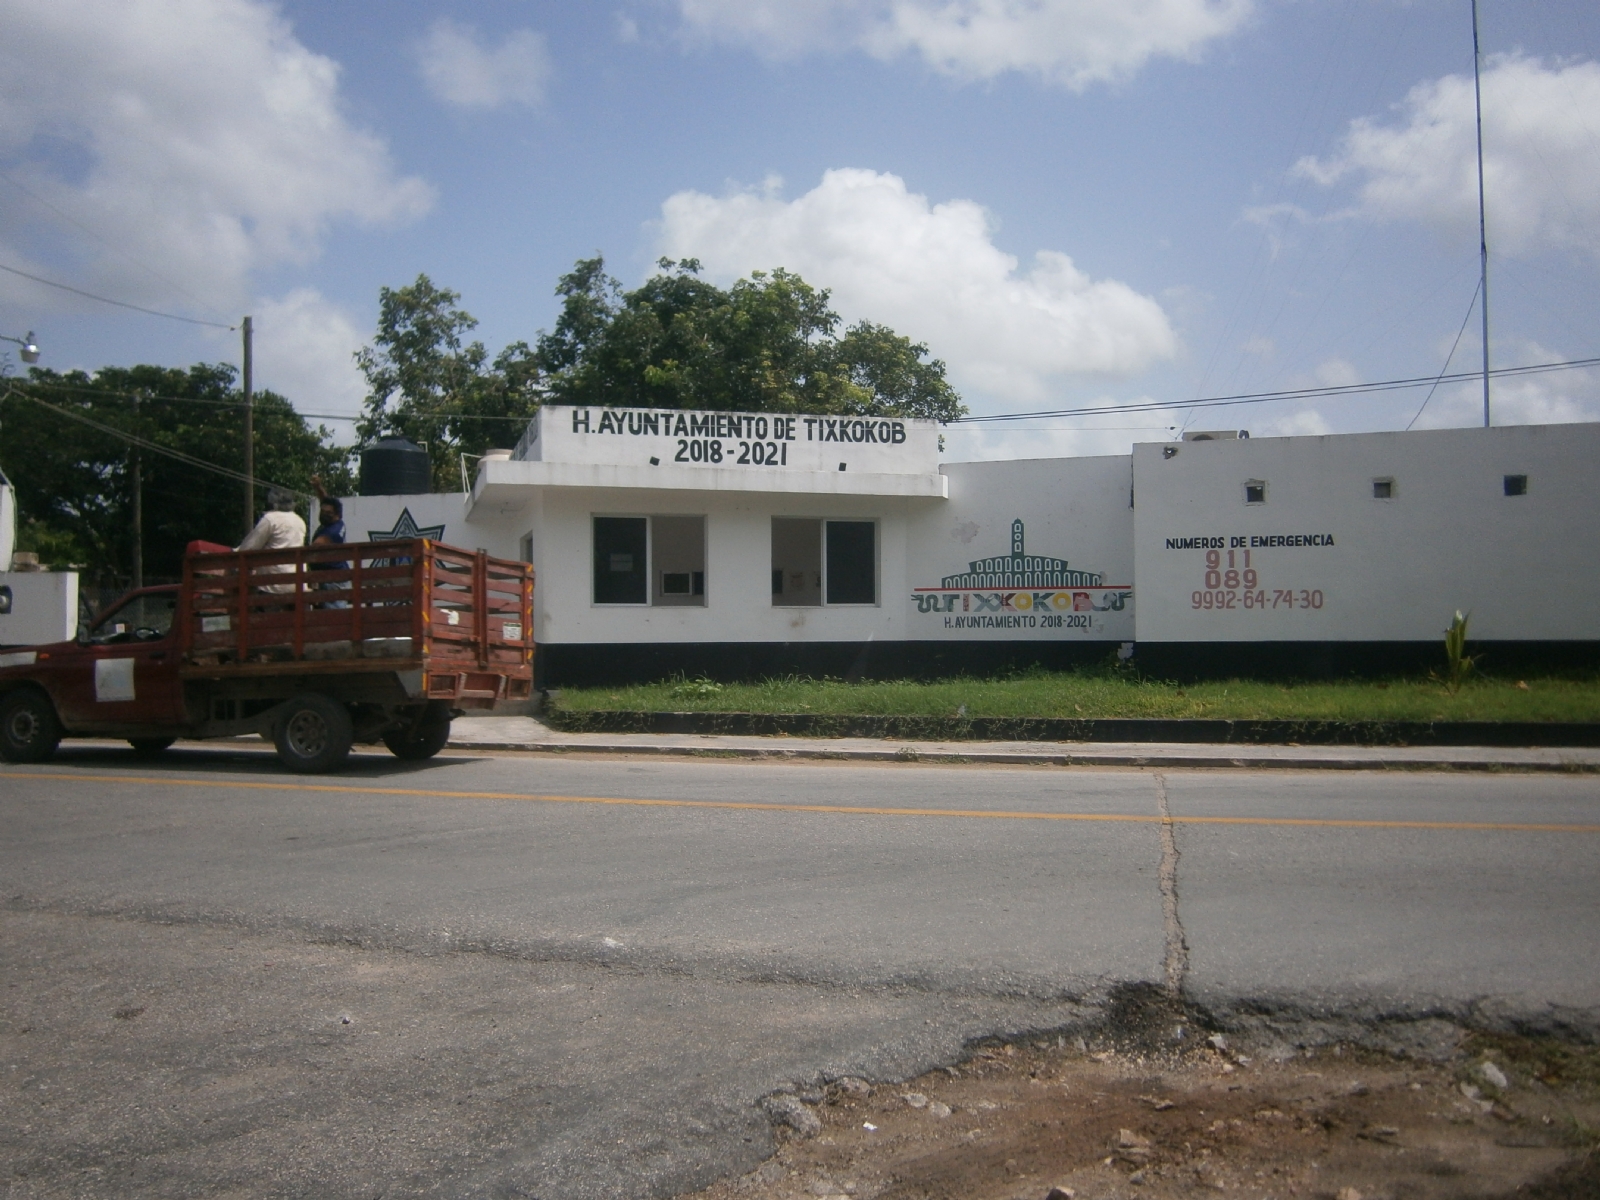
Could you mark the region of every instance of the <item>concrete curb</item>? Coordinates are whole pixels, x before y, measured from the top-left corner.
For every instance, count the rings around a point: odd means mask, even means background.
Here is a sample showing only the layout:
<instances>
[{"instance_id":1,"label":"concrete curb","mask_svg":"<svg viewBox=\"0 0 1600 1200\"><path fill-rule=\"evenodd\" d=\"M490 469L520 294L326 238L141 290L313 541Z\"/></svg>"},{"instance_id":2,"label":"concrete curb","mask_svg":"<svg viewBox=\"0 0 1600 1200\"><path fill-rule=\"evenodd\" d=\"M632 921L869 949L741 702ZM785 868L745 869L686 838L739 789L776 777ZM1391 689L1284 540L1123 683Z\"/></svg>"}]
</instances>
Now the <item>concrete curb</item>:
<instances>
[{"instance_id":1,"label":"concrete curb","mask_svg":"<svg viewBox=\"0 0 1600 1200\"><path fill-rule=\"evenodd\" d=\"M955 747L805 745L720 744L709 738L697 745L665 740L613 740L591 735L584 741L558 737L545 741L451 740L448 750L562 754L599 754L673 758L734 758L772 762L797 761L893 762L938 765L982 764L1181 769L1252 769L1362 771L1461 771L1519 773L1600 774L1600 756L1545 754L1472 753L1470 747L1453 754L1357 754L1278 747L1222 752L1201 747L1179 749L1171 746L1105 749L1092 746L1027 749L998 748L981 744Z\"/></svg>"}]
</instances>

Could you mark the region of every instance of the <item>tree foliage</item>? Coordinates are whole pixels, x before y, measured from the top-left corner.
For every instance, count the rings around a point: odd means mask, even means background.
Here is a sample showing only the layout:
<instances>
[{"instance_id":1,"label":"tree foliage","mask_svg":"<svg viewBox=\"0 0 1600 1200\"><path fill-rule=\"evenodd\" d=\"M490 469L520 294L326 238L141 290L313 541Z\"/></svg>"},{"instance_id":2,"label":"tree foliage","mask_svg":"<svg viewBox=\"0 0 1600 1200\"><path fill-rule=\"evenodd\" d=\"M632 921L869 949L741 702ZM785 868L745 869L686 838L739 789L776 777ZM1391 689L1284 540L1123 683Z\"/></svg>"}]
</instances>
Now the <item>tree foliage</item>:
<instances>
[{"instance_id":1,"label":"tree foliage","mask_svg":"<svg viewBox=\"0 0 1600 1200\"><path fill-rule=\"evenodd\" d=\"M185 544L198 538L233 545L243 536L243 482L150 449L135 450L121 434L130 434L165 449L238 473L243 470L243 399L233 366L201 363L186 370L146 366L60 373L34 367L26 381L8 381L0 405L0 466L16 488L19 513L19 548L37 551L49 566L81 566L92 583L114 588L131 578L133 562L133 462L139 458L143 499L144 571L147 581L178 576ZM270 391L254 395L256 511L261 512L267 484L278 484L311 494L310 476L320 472L333 491L351 490L346 450L332 445L328 429L311 429L284 398Z\"/></svg>"},{"instance_id":2,"label":"tree foliage","mask_svg":"<svg viewBox=\"0 0 1600 1200\"><path fill-rule=\"evenodd\" d=\"M841 330L841 318L829 308L829 295L789 271L755 272L724 290L701 278L697 260L660 261L658 273L630 292L605 272L603 257L579 260L557 285L563 306L552 331L539 334L534 347L515 341L491 361L482 341L467 340L479 322L459 306L460 295L420 274L410 286L381 289L378 326L372 343L355 356L369 388L359 435L365 443L390 434L406 437L430 449L435 486L449 490L460 486L459 454L514 444L541 402L639 407L925 417L949 421L967 411L946 379L944 363L886 326L863 321Z\"/></svg>"},{"instance_id":3,"label":"tree foliage","mask_svg":"<svg viewBox=\"0 0 1600 1200\"><path fill-rule=\"evenodd\" d=\"M927 359L928 347L865 320L840 331L841 319L829 306L829 295L789 271L755 272L724 290L702 279L698 260L658 261L659 272L633 291L624 291L598 257L582 260L557 285L564 306L552 332L539 336L533 355L549 400L560 403L638 407L906 416L953 420L967 411L945 377L945 363Z\"/></svg>"},{"instance_id":4,"label":"tree foliage","mask_svg":"<svg viewBox=\"0 0 1600 1200\"><path fill-rule=\"evenodd\" d=\"M403 436L428 448L432 460L435 485L446 491L460 486L458 453L481 454L486 448L514 444L539 405L538 372L528 345L519 341L507 346L490 362L482 341L464 341L479 322L458 306L460 294L437 286L423 273L410 286L380 289L378 325L373 344L357 352L356 360L368 383L365 413L356 430L364 443L389 435Z\"/></svg>"}]
</instances>

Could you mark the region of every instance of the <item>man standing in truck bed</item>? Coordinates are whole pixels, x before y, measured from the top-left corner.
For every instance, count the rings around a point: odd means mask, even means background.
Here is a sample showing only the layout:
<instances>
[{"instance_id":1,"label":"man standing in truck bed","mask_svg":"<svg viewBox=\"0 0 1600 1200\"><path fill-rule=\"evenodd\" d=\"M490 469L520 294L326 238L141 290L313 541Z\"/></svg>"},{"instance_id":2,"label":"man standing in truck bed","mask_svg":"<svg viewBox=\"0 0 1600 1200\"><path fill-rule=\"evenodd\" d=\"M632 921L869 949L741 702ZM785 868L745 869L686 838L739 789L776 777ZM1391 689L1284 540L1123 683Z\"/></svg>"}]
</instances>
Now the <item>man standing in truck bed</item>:
<instances>
[{"instance_id":1,"label":"man standing in truck bed","mask_svg":"<svg viewBox=\"0 0 1600 1200\"><path fill-rule=\"evenodd\" d=\"M303 546L306 541L306 523L294 510L294 494L284 489L272 487L268 494L268 508L254 528L236 548L240 551L289 549ZM263 573L292 573L295 569L293 563L263 565L259 570ZM277 593L294 591L294 584L266 585L261 590Z\"/></svg>"},{"instance_id":2,"label":"man standing in truck bed","mask_svg":"<svg viewBox=\"0 0 1600 1200\"><path fill-rule=\"evenodd\" d=\"M342 545L346 540L345 526L342 515L342 502L327 492L319 475L313 475L311 481L319 499L319 524L312 536L311 546ZM346 561L316 561L309 564L311 571L348 570L350 564ZM319 585L324 590L341 590L350 588L349 582L332 582ZM346 607L348 602L341 600L329 601L329 607Z\"/></svg>"}]
</instances>

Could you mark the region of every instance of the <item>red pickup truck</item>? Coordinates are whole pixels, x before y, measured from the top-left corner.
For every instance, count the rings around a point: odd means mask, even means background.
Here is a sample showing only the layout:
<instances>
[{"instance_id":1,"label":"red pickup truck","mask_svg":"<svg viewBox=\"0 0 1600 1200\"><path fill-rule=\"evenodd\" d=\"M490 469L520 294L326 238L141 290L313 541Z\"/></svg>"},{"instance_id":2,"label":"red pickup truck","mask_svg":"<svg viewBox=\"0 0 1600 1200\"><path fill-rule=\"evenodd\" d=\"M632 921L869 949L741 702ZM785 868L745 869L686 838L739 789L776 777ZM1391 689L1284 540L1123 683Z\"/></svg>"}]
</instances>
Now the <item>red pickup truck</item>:
<instances>
[{"instance_id":1,"label":"red pickup truck","mask_svg":"<svg viewBox=\"0 0 1600 1200\"><path fill-rule=\"evenodd\" d=\"M63 736L122 737L142 754L160 754L177 739L261 734L272 739L284 764L298 772L337 770L355 743L382 742L401 759L426 759L444 747L455 714L531 697L534 647L531 634L532 570L528 565L418 539L239 553L211 547L187 554L180 585L141 589L119 599L71 642L0 650L0 759L34 763L51 758Z\"/></svg>"}]
</instances>

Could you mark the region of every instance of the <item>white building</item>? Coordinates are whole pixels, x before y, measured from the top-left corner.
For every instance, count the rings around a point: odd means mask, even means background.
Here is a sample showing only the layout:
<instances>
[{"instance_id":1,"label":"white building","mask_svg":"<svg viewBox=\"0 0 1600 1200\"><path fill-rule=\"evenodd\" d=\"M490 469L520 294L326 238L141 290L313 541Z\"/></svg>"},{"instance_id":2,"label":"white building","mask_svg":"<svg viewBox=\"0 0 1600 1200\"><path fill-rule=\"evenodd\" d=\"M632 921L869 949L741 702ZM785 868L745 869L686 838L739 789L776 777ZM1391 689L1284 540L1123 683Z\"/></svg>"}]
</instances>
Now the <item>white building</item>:
<instances>
[{"instance_id":1,"label":"white building","mask_svg":"<svg viewBox=\"0 0 1600 1200\"><path fill-rule=\"evenodd\" d=\"M350 540L425 532L449 542L528 560L537 568L535 628L550 683L687 673L758 676L796 671L881 674L1104 659L1120 643L1139 643L1139 656L1199 657L1220 665L1298 647L1435 648L1455 609L1471 611L1474 638L1557 647L1600 643L1600 527L1593 518L1600 424L1138 445L1131 456L940 464L938 427L932 421L557 407L543 409L514 453L482 461L470 494L351 497L344 510Z\"/></svg>"}]
</instances>

